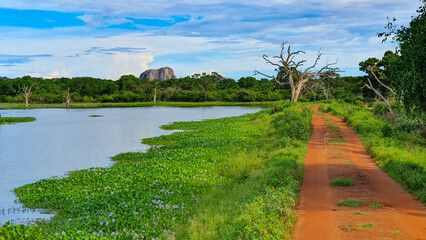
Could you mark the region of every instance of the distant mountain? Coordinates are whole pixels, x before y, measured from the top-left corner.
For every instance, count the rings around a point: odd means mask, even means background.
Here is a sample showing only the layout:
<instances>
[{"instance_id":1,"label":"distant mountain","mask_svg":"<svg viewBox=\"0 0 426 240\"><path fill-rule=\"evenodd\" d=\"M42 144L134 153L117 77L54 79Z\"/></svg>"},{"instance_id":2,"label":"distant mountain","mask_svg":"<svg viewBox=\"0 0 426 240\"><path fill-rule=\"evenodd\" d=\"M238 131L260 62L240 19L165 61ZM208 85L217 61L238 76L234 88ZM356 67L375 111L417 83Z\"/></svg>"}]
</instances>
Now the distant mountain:
<instances>
[{"instance_id":1,"label":"distant mountain","mask_svg":"<svg viewBox=\"0 0 426 240\"><path fill-rule=\"evenodd\" d=\"M155 69L149 69L147 70L142 73L141 74L139 78L141 79L148 78L150 81L155 80L165 80L176 79L176 77L172 68L168 67L161 67L163 68Z\"/></svg>"},{"instance_id":2,"label":"distant mountain","mask_svg":"<svg viewBox=\"0 0 426 240\"><path fill-rule=\"evenodd\" d=\"M5 77L0 76L0 79L7 79L9 78Z\"/></svg>"}]
</instances>

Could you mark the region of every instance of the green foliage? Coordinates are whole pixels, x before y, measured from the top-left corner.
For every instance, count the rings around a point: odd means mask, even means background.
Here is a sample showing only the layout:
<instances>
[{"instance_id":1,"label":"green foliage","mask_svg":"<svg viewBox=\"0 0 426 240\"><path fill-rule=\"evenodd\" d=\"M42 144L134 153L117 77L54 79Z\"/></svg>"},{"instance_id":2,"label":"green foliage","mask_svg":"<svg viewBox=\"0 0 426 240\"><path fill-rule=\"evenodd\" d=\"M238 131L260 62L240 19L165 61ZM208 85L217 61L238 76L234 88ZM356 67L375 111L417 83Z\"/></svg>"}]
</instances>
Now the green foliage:
<instances>
[{"instance_id":1,"label":"green foliage","mask_svg":"<svg viewBox=\"0 0 426 240\"><path fill-rule=\"evenodd\" d=\"M338 179L334 179L330 181L330 185L333 186L350 186L354 185L354 182L352 180L343 178L336 178Z\"/></svg>"},{"instance_id":2,"label":"green foliage","mask_svg":"<svg viewBox=\"0 0 426 240\"><path fill-rule=\"evenodd\" d=\"M12 225L8 223L6 223L2 226L0 223L0 240L42 240L46 239L46 236L42 229L37 226Z\"/></svg>"},{"instance_id":3,"label":"green foliage","mask_svg":"<svg viewBox=\"0 0 426 240\"><path fill-rule=\"evenodd\" d=\"M35 82L30 100L31 104L38 103L48 104L57 103L62 103L66 100L67 89L70 88L70 93L72 102L71 107L75 102L96 103L116 103L139 102L149 102L153 101L154 89L157 89L157 101L201 102L210 101L215 102L219 101L230 102L273 101L281 100L285 97L288 97L286 93L278 89L273 81L266 79L258 80L252 77L241 78L238 83L232 79L226 79L216 73L209 74L204 73L186 77L161 81L157 80L153 81L146 79L140 79L132 75L123 75L116 81L85 77L66 78L54 79L33 78L28 76L22 78L8 79L0 79L0 102L16 103L25 101L21 89L23 85L28 86Z\"/></svg>"},{"instance_id":4,"label":"green foliage","mask_svg":"<svg viewBox=\"0 0 426 240\"><path fill-rule=\"evenodd\" d=\"M338 201L337 206L342 207L357 207L365 204L364 202L356 199L350 199L346 200Z\"/></svg>"},{"instance_id":5,"label":"green foliage","mask_svg":"<svg viewBox=\"0 0 426 240\"><path fill-rule=\"evenodd\" d=\"M0 117L0 125L5 124L15 123L22 122L31 122L37 120L33 117Z\"/></svg>"},{"instance_id":6,"label":"green foliage","mask_svg":"<svg viewBox=\"0 0 426 240\"><path fill-rule=\"evenodd\" d=\"M412 113L415 115L424 115L426 110L426 89L424 84L424 80L426 75L426 50L424 46L426 41L426 37L425 33L426 27L426 2L422 0L421 5L417 11L418 15L416 16L412 16L411 21L408 27L402 26L398 28L394 23L397 19L393 18L386 26L388 32L380 33L378 37L385 36L384 42L390 36L395 41L399 44L398 50L399 56L393 67L393 77L398 80L398 92L401 97L407 112Z\"/></svg>"},{"instance_id":7,"label":"green foliage","mask_svg":"<svg viewBox=\"0 0 426 240\"><path fill-rule=\"evenodd\" d=\"M243 214L238 220L241 225L243 225L244 229L243 239L291 239L290 231L296 219L294 208L296 206L295 197L295 193L290 189L282 187L276 189L272 188L266 188L266 194L255 199L252 203L248 204L246 209ZM282 231L282 229L286 229L286 231Z\"/></svg>"},{"instance_id":8,"label":"green foliage","mask_svg":"<svg viewBox=\"0 0 426 240\"><path fill-rule=\"evenodd\" d=\"M306 109L302 111L286 110L286 109L277 115L271 124L271 130L272 134L274 134L285 137L286 136L290 138L306 141L310 139L311 133L312 123L312 119L310 110Z\"/></svg>"}]
</instances>

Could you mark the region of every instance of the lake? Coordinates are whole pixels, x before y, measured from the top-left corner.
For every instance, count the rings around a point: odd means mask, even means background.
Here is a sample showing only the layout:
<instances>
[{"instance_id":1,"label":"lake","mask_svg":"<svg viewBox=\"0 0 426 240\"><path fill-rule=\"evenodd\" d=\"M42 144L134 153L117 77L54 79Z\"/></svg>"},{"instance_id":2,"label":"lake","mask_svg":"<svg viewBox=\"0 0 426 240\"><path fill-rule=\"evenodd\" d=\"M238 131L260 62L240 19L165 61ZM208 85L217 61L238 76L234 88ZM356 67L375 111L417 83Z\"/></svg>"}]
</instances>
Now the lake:
<instances>
[{"instance_id":1,"label":"lake","mask_svg":"<svg viewBox=\"0 0 426 240\"><path fill-rule=\"evenodd\" d=\"M109 158L119 153L134 151L146 151L150 147L141 143L141 139L172 133L173 131L161 130L159 126L176 121L191 121L236 116L259 111L259 107L236 107L205 107L189 108L167 107L121 108L75 109L70 110L60 109L6 110L0 110L0 114L4 117L23 117L28 116L35 117L38 121L8 125L0 125L0 224L10 220L13 224L28 223L38 219L48 219L52 215L44 214L39 210L23 208L12 191L14 188L46 178L53 177L63 177L69 171L94 167L108 167L114 163ZM104 117L88 117L92 115L101 115Z\"/></svg>"}]
</instances>

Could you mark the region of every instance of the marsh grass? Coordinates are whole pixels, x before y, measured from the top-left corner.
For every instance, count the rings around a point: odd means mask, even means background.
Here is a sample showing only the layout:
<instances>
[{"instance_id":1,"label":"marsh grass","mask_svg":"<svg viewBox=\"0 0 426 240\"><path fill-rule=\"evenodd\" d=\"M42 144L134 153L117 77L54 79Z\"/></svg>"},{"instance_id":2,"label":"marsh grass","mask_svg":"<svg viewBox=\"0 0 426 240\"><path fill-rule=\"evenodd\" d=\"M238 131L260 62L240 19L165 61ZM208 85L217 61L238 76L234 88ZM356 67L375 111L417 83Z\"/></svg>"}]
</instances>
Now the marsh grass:
<instances>
[{"instance_id":1,"label":"marsh grass","mask_svg":"<svg viewBox=\"0 0 426 240\"><path fill-rule=\"evenodd\" d=\"M334 179L330 181L330 185L333 186L350 186L354 185L354 182L352 180L343 178L336 178L338 179Z\"/></svg>"},{"instance_id":2,"label":"marsh grass","mask_svg":"<svg viewBox=\"0 0 426 240\"><path fill-rule=\"evenodd\" d=\"M0 125L5 124L17 123L22 122L30 122L35 121L37 120L33 117L0 117Z\"/></svg>"}]
</instances>

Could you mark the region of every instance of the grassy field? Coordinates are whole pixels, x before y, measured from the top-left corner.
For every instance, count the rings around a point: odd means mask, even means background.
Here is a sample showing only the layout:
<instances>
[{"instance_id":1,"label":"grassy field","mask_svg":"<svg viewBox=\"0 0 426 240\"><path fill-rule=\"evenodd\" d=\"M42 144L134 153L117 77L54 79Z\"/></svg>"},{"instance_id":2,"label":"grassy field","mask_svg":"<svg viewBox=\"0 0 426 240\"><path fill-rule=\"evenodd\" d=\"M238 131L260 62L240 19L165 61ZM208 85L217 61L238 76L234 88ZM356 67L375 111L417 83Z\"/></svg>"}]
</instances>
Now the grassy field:
<instances>
[{"instance_id":1,"label":"grassy field","mask_svg":"<svg viewBox=\"0 0 426 240\"><path fill-rule=\"evenodd\" d=\"M296 217L294 210L298 200L297 192L300 188L303 172L303 161L311 131L312 118L310 110L298 111L306 105L298 105L292 106L282 106L273 110L264 110L257 114L249 114L244 116L196 122L179 122L162 127L166 129L178 129L191 130L143 140L143 142L155 146L146 153L123 153L111 158L117 163L109 168L94 168L72 172L67 178L55 179L46 179L17 188L15 192L27 207L48 209L57 213L49 222L41 222L33 226L15 226L7 224L0 227L0 238L23 239L143 239L289 239Z\"/></svg>"},{"instance_id":2,"label":"grassy field","mask_svg":"<svg viewBox=\"0 0 426 240\"><path fill-rule=\"evenodd\" d=\"M426 156L425 139L421 137L420 133L416 128L422 124L417 120L407 119L403 116L397 117L396 123L385 121L378 116L367 110L362 106L356 106L339 102L334 102L330 104L321 104L320 110L331 113L344 119L349 126L353 128L360 137L366 150L375 160L382 170L398 182L409 192L416 196L424 204L426 204Z\"/></svg>"},{"instance_id":3,"label":"grassy field","mask_svg":"<svg viewBox=\"0 0 426 240\"><path fill-rule=\"evenodd\" d=\"M37 120L33 117L0 117L0 125L4 124L8 124L22 122L29 122Z\"/></svg>"},{"instance_id":4,"label":"grassy field","mask_svg":"<svg viewBox=\"0 0 426 240\"><path fill-rule=\"evenodd\" d=\"M251 106L272 107L278 104L282 103L282 101L272 101L270 102L158 102L155 104L152 102L142 102L120 103L71 103L69 107L78 109L85 108L103 108L126 107L143 107L162 106L185 107L222 106ZM30 104L28 108L30 109L45 108L65 108L65 104ZM21 103L0 103L0 109L26 109L25 104Z\"/></svg>"}]
</instances>

